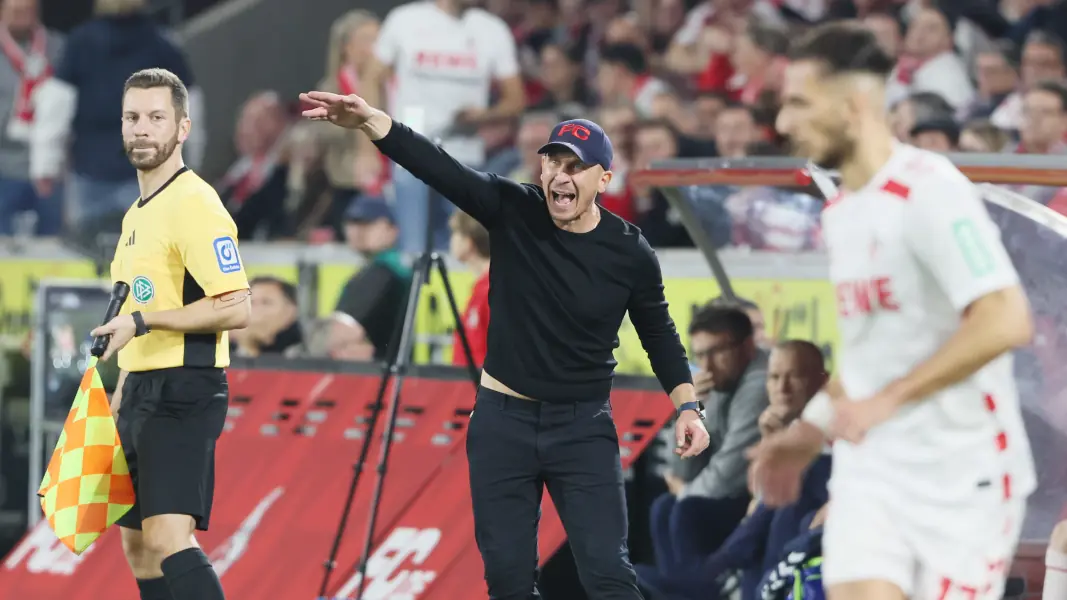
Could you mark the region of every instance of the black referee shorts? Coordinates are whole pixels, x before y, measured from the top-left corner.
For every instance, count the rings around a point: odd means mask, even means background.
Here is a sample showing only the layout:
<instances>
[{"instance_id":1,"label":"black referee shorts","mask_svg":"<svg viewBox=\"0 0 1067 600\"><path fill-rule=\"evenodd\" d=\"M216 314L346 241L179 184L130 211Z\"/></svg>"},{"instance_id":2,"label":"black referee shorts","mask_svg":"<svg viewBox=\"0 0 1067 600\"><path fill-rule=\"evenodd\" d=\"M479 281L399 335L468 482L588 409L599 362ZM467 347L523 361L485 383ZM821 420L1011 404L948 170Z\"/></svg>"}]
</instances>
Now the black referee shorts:
<instances>
[{"instance_id":1,"label":"black referee shorts","mask_svg":"<svg viewBox=\"0 0 1067 600\"><path fill-rule=\"evenodd\" d=\"M214 489L215 444L224 427L228 402L228 383L223 369L179 367L128 374L123 388L117 423L119 434L128 463L136 496L135 505L118 522L119 526L140 530L142 519L163 514L182 514L194 517L197 529L207 531L209 522Z\"/></svg>"}]
</instances>

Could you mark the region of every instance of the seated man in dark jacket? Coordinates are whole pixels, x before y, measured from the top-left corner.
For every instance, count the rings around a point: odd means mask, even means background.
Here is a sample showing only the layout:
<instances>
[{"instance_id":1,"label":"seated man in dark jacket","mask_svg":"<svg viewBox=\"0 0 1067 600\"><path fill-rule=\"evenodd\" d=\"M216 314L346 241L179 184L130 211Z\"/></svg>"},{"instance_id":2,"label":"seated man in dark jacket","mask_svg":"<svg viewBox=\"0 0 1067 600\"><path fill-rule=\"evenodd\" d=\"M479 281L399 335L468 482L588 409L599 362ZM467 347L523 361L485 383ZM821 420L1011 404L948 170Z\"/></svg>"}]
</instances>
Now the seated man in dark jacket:
<instances>
[{"instance_id":1,"label":"seated man in dark jacket","mask_svg":"<svg viewBox=\"0 0 1067 600\"><path fill-rule=\"evenodd\" d=\"M711 600L719 598L725 580L736 571L741 571L741 600L757 600L760 583L766 573L775 568L783 557L783 553L792 540L806 533L814 515L828 500L827 484L830 474L831 458L827 453L812 464L805 476L801 495L796 503L779 509L771 509L759 503L751 514L742 521L715 553L692 560L684 569L675 570L668 579L653 568L638 564L639 581L652 592L674 599L697 600Z\"/></svg>"}]
</instances>

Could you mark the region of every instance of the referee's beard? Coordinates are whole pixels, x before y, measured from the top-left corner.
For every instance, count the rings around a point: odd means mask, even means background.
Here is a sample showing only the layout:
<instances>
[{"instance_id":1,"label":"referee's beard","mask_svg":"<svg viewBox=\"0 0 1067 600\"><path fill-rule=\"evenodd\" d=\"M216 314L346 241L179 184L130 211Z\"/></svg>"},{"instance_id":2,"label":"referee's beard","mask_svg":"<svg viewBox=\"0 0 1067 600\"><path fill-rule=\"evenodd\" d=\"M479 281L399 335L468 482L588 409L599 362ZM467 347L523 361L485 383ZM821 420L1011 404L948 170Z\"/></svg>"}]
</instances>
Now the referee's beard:
<instances>
[{"instance_id":1,"label":"referee's beard","mask_svg":"<svg viewBox=\"0 0 1067 600\"><path fill-rule=\"evenodd\" d=\"M126 154L131 164L139 171L152 171L166 162L173 155L179 144L177 127L171 139L161 144L148 139L135 139L124 144Z\"/></svg>"}]
</instances>

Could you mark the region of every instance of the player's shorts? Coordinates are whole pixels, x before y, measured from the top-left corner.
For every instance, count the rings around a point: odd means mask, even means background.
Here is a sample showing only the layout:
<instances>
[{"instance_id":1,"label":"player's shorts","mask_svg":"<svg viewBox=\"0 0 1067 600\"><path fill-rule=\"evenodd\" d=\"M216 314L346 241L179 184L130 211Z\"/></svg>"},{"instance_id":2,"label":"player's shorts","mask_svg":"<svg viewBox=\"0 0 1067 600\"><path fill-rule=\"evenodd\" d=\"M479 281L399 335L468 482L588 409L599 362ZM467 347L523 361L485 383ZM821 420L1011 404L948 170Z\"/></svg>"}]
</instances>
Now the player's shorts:
<instances>
[{"instance_id":1,"label":"player's shorts","mask_svg":"<svg viewBox=\"0 0 1067 600\"><path fill-rule=\"evenodd\" d=\"M209 522L214 490L215 444L224 427L228 402L228 383L223 369L180 367L129 373L124 384L117 423L120 437L128 463L136 496L135 505L117 523L124 528L141 529L142 519L163 514L191 515L195 520L197 529L207 531Z\"/></svg>"},{"instance_id":2,"label":"player's shorts","mask_svg":"<svg viewBox=\"0 0 1067 600\"><path fill-rule=\"evenodd\" d=\"M1001 600L1005 579L1018 543L1025 510L1025 498L1005 500L1002 487L995 485L979 486L967 504L920 504L903 492L888 493L883 489L857 481L833 487L823 535L823 580L826 585L872 580L887 581L899 586L906 596L915 600Z\"/></svg>"}]
</instances>

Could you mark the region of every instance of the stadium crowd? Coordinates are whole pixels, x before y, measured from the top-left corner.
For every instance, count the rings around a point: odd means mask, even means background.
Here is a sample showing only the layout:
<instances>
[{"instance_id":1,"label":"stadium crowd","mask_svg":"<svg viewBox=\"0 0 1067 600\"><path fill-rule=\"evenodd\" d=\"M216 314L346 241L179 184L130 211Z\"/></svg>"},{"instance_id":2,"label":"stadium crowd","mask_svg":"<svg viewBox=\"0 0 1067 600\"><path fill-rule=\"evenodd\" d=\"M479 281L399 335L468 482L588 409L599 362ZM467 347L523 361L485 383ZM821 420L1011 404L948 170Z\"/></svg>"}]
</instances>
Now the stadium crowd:
<instances>
[{"instance_id":1,"label":"stadium crowd","mask_svg":"<svg viewBox=\"0 0 1067 600\"><path fill-rule=\"evenodd\" d=\"M898 138L935 151L1067 155L1067 3L1050 0L557 0L487 0L483 8L456 19L465 0L421 0L379 15L357 9L337 19L330 31L319 88L386 101L398 118L442 143L455 157L481 169L527 182L539 181L538 149L559 119L589 117L602 125L616 145L613 185L599 200L604 207L639 225L655 248L692 247L690 236L661 192L635 185L626 175L656 160L684 157L744 158L788 153L774 131L780 74L789 40L814 22L853 18L867 25L899 63L890 80L890 117ZM489 251L486 231L401 169L392 169L365 139L340 128L296 121L300 107L272 90L253 93L235 118L235 160L216 183L245 240L343 241L370 261L344 288L333 315L314 331L305 331L298 318L296 289L285 280L264 276L253 281L253 322L232 337L237 353L327 356L343 360L387 359L392 331L403 313L411 271L403 256L430 244L449 251L479 277L464 319L476 362L483 358ZM756 305L712 300L689 323L690 352L700 392L705 395L713 447L699 462L667 462L661 475L668 491L655 502L649 517L657 564L638 566L642 583L649 591L677 598L716 598L740 589L742 598L786 598L789 578L818 556L818 533L826 498L829 456L808 473L801 499L793 506L771 511L748 494L745 449L794 419L828 376L820 348L802 340L771 340ZM117 114L124 77L141 67L167 67L191 85L193 123L205 107L184 54L143 12L143 0L97 0L97 15L65 37L42 27L35 0L1 0L0 16L0 114L10 116L0 135L0 234L56 235L63 231L117 230L122 213L137 196L136 175L121 151ZM802 193L753 186L693 188L686 191L716 245L788 252L819 249L819 201ZM1067 215L1067 190L1023 185L1013 190ZM186 161L196 169L204 151L194 143L186 146ZM1067 531L1058 531L1053 541L1067 553ZM435 49L418 47L429 36Z\"/></svg>"}]
</instances>

